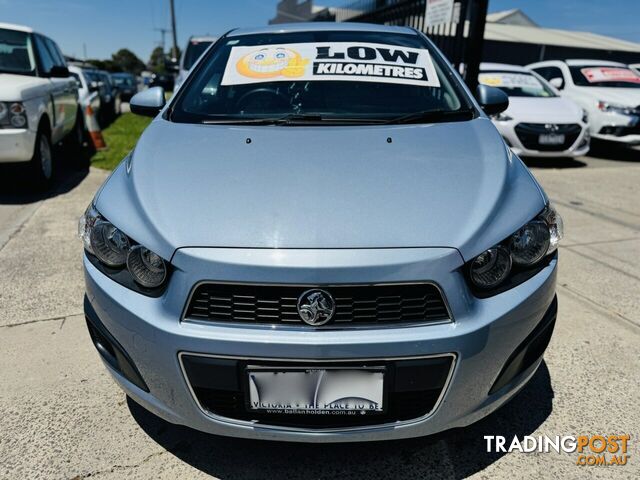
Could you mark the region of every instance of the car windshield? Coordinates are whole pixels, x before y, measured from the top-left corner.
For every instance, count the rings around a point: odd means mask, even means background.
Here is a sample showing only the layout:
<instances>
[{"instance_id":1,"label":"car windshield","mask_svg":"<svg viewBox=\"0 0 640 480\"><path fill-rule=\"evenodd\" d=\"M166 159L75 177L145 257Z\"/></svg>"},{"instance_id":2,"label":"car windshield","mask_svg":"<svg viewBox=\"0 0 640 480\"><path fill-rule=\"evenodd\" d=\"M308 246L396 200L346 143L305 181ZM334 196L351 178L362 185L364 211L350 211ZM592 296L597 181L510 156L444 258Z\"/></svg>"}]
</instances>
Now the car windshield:
<instances>
[{"instance_id":1,"label":"car windshield","mask_svg":"<svg viewBox=\"0 0 640 480\"><path fill-rule=\"evenodd\" d=\"M0 29L0 72L31 75L35 75L35 64L30 34L23 32L5 29Z\"/></svg>"},{"instance_id":2,"label":"car windshield","mask_svg":"<svg viewBox=\"0 0 640 480\"><path fill-rule=\"evenodd\" d=\"M200 41L196 40L191 40L188 45L184 54L185 56L183 64L183 69L188 70L192 67L196 60L204 53L207 48L211 45L212 41L208 40L204 40Z\"/></svg>"},{"instance_id":3,"label":"car windshield","mask_svg":"<svg viewBox=\"0 0 640 480\"><path fill-rule=\"evenodd\" d=\"M532 74L526 72L504 71L483 71L478 78L479 82L486 85L497 87L504 91L509 97L556 97L555 93L551 89Z\"/></svg>"},{"instance_id":4,"label":"car windshield","mask_svg":"<svg viewBox=\"0 0 640 480\"><path fill-rule=\"evenodd\" d=\"M595 65L587 66L584 65L580 66L571 66L570 70L575 86L590 87L628 88L640 88L640 75L628 68L619 66Z\"/></svg>"},{"instance_id":5,"label":"car windshield","mask_svg":"<svg viewBox=\"0 0 640 480\"><path fill-rule=\"evenodd\" d=\"M474 110L453 73L432 51L428 43L418 35L374 32L318 31L309 32L261 34L230 37L221 40L207 56L180 92L171 108L171 121L188 123L244 121L292 118L318 121L339 120L363 123L389 121L396 119L418 121L423 118L433 121L446 118L454 120L457 114L475 115Z\"/></svg>"},{"instance_id":6,"label":"car windshield","mask_svg":"<svg viewBox=\"0 0 640 480\"><path fill-rule=\"evenodd\" d=\"M113 76L113 80L116 86L126 85L131 87L134 83L132 78L128 76Z\"/></svg>"}]
</instances>

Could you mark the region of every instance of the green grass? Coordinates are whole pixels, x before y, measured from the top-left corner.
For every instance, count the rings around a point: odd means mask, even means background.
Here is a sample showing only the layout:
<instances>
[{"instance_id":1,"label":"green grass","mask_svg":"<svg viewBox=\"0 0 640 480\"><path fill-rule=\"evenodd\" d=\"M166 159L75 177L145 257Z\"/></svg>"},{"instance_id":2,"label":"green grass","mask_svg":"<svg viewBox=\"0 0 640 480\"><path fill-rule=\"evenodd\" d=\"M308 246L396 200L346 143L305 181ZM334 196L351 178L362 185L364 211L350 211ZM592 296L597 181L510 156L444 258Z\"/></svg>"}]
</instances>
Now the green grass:
<instances>
[{"instance_id":1,"label":"green grass","mask_svg":"<svg viewBox=\"0 0 640 480\"><path fill-rule=\"evenodd\" d=\"M106 150L96 152L91 161L92 166L112 171L135 145L139 137L143 131L151 121L151 118L135 115L131 113L123 113L112 124L102 131L105 142L107 146Z\"/></svg>"}]
</instances>

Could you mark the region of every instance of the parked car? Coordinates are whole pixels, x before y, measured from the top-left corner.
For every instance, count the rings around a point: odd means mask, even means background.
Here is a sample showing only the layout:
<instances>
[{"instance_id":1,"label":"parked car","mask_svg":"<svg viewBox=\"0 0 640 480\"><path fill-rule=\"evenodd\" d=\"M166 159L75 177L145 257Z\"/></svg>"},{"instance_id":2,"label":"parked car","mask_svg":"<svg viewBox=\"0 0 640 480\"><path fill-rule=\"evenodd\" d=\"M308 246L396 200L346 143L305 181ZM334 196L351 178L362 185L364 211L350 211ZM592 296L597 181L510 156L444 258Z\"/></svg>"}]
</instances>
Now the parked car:
<instances>
[{"instance_id":1,"label":"parked car","mask_svg":"<svg viewBox=\"0 0 640 480\"><path fill-rule=\"evenodd\" d=\"M128 73L111 73L112 82L118 89L120 93L120 97L122 101L129 101L130 98L138 92L138 85L137 80L135 75Z\"/></svg>"},{"instance_id":2,"label":"parked car","mask_svg":"<svg viewBox=\"0 0 640 480\"><path fill-rule=\"evenodd\" d=\"M54 41L28 27L4 23L0 23L0 163L17 162L26 164L35 185L46 186L52 177L54 168L52 146L64 140L73 146L81 147L84 129L82 115L78 108L78 88L75 80L70 74L61 51Z\"/></svg>"},{"instance_id":3,"label":"parked car","mask_svg":"<svg viewBox=\"0 0 640 480\"><path fill-rule=\"evenodd\" d=\"M163 88L166 91L173 91L174 87L174 75L167 73L153 73L150 80L149 87L154 87L158 86Z\"/></svg>"},{"instance_id":4,"label":"parked car","mask_svg":"<svg viewBox=\"0 0 640 480\"><path fill-rule=\"evenodd\" d=\"M165 104L165 91L156 86L131 98L131 112L154 117L133 150L108 178L80 221L86 289L84 308L91 337L110 374L133 400L166 420L215 434L285 441L334 442L394 439L426 435L476 422L515 396L535 373L552 333L557 311L555 289L561 221L536 179L504 142L489 117L507 109L509 98L499 89L480 84L476 102L446 59L425 35L408 27L344 23L280 25L230 31L205 54L190 80Z\"/></svg>"},{"instance_id":5,"label":"parked car","mask_svg":"<svg viewBox=\"0 0 640 480\"><path fill-rule=\"evenodd\" d=\"M207 36L191 36L189 39L180 59L178 74L176 80L176 88L179 87L186 78L189 71L196 62L211 44L217 40L217 37Z\"/></svg>"},{"instance_id":6,"label":"parked car","mask_svg":"<svg viewBox=\"0 0 640 480\"><path fill-rule=\"evenodd\" d=\"M105 88L105 94L103 110L106 117L105 119L109 122L116 118L121 112L121 96L118 87L112 82L110 73L103 70L96 70L95 72L99 77Z\"/></svg>"},{"instance_id":7,"label":"parked car","mask_svg":"<svg viewBox=\"0 0 640 480\"><path fill-rule=\"evenodd\" d=\"M558 60L539 62L527 66L546 79L556 88L561 91L561 95L574 101L588 112L592 137L627 145L640 144L640 76L626 65L621 63L598 60L573 60L562 61Z\"/></svg>"},{"instance_id":8,"label":"parked car","mask_svg":"<svg viewBox=\"0 0 640 480\"><path fill-rule=\"evenodd\" d=\"M509 96L509 106L506 111L492 117L493 122L507 143L517 155L533 157L573 157L586 154L589 150L590 138L586 111L570 100L559 96L558 92L541 77L521 66L492 63L482 63L478 82L499 88Z\"/></svg>"},{"instance_id":9,"label":"parked car","mask_svg":"<svg viewBox=\"0 0 640 480\"><path fill-rule=\"evenodd\" d=\"M74 65L70 65L68 68L72 77L74 77L78 83L78 87L79 103L83 110L84 116L84 126L88 125L88 121L86 111L87 107L91 107L94 115L99 116L100 108L100 103L99 86L96 81L92 79L91 73L87 69Z\"/></svg>"}]
</instances>

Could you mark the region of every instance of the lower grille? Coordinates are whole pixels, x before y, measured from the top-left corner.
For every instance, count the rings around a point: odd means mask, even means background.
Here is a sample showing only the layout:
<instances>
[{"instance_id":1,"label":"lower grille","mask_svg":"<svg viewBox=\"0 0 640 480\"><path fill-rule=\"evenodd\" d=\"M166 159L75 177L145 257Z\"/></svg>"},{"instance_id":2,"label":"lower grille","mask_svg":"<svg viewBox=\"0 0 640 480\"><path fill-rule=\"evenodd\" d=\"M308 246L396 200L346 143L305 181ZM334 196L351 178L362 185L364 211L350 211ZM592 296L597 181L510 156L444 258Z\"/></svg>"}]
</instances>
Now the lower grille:
<instances>
[{"instance_id":1,"label":"lower grille","mask_svg":"<svg viewBox=\"0 0 640 480\"><path fill-rule=\"evenodd\" d=\"M640 123L636 124L638 125L632 126L603 126L599 132L600 134L617 136L619 137L629 135L640 135Z\"/></svg>"},{"instance_id":2,"label":"lower grille","mask_svg":"<svg viewBox=\"0 0 640 480\"><path fill-rule=\"evenodd\" d=\"M248 410L245 402L248 386L245 369L248 362L240 360L215 358L183 354L181 359L187 379L200 406L208 413L232 419L255 422L259 424L305 428L335 428L374 425L411 420L426 416L435 410L449 379L454 362L454 358L451 354L440 357L387 361L352 361L324 363L333 367L342 366L349 368L380 366L385 367L385 412L380 414L360 415L276 414ZM270 361L251 361L252 365L284 367L282 362ZM323 363L313 363L308 366L315 369L322 368ZM307 366L302 362L293 364L297 367Z\"/></svg>"},{"instance_id":3,"label":"lower grille","mask_svg":"<svg viewBox=\"0 0 640 480\"><path fill-rule=\"evenodd\" d=\"M519 123L515 128L516 134L524 147L531 150L544 151L563 151L569 149L576 141L582 131L582 127L578 124L557 124L554 129L547 128L547 124ZM542 134L560 134L565 135L565 142L555 145L540 144L539 137Z\"/></svg>"},{"instance_id":4,"label":"lower grille","mask_svg":"<svg viewBox=\"0 0 640 480\"><path fill-rule=\"evenodd\" d=\"M335 301L335 312L329 326L344 325L393 324L435 322L450 319L443 297L438 288L431 284L422 284L403 284L320 287L332 296ZM239 322L265 324L303 324L297 309L298 298L312 286L251 285L206 283L197 286L187 306L185 317L190 319L217 322Z\"/></svg>"}]
</instances>

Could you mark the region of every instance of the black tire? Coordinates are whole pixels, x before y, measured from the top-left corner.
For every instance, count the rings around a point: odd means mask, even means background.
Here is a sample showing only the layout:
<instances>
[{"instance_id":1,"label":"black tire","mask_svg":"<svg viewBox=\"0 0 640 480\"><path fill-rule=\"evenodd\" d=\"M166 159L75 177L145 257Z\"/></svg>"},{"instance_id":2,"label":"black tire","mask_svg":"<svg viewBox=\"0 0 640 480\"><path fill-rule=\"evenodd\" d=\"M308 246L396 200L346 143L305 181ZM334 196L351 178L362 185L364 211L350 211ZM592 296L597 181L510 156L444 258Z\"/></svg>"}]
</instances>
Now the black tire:
<instances>
[{"instance_id":1,"label":"black tire","mask_svg":"<svg viewBox=\"0 0 640 480\"><path fill-rule=\"evenodd\" d=\"M49 134L41 125L38 130L34 147L34 154L27 167L30 181L36 190L44 190L50 185L53 177L54 170L53 151Z\"/></svg>"},{"instance_id":2,"label":"black tire","mask_svg":"<svg viewBox=\"0 0 640 480\"><path fill-rule=\"evenodd\" d=\"M85 129L84 116L83 118L82 110L79 108L77 113L73 131L68 136L65 143L67 155L69 156L69 163L73 168L84 169L88 167L90 162L87 148L85 148L85 142L87 139L87 133Z\"/></svg>"}]
</instances>

